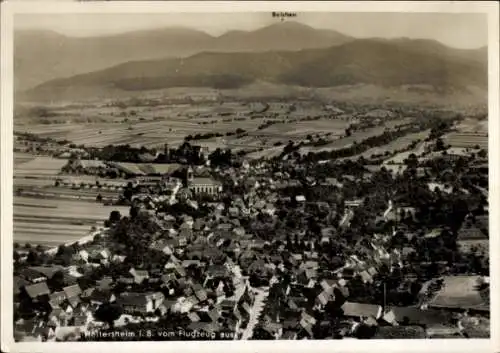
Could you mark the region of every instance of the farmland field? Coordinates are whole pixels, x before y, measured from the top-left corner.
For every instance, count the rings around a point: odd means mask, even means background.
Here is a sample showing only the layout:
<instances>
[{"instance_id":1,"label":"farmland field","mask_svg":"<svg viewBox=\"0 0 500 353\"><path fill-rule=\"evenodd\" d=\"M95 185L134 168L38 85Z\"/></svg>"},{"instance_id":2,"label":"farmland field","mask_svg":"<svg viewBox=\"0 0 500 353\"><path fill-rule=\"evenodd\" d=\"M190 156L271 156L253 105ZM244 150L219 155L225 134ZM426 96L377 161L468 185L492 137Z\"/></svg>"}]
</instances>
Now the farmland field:
<instances>
[{"instance_id":1,"label":"farmland field","mask_svg":"<svg viewBox=\"0 0 500 353\"><path fill-rule=\"evenodd\" d=\"M451 145L453 147L474 148L477 144L481 148L488 149L488 136L483 134L467 133L463 133L453 132L448 134L443 137L443 141L447 144Z\"/></svg>"},{"instance_id":2,"label":"farmland field","mask_svg":"<svg viewBox=\"0 0 500 353\"><path fill-rule=\"evenodd\" d=\"M15 242L22 244L27 243L53 246L71 241L74 241L88 234L93 226L98 228L103 226L104 220L108 218L111 211L117 210L123 215L128 213L128 207L112 206L105 206L95 203L74 201L39 199L41 198L18 197L14 197L14 232L13 237Z\"/></svg>"},{"instance_id":3,"label":"farmland field","mask_svg":"<svg viewBox=\"0 0 500 353\"><path fill-rule=\"evenodd\" d=\"M26 153L20 153L16 152L15 154L14 152L14 158L13 163L14 161L14 166L16 167L20 165L30 161L34 159L35 158L33 155Z\"/></svg>"},{"instance_id":4,"label":"farmland field","mask_svg":"<svg viewBox=\"0 0 500 353\"><path fill-rule=\"evenodd\" d=\"M24 177L29 176L40 177L44 176L48 177L50 176L55 177L59 173L61 169L68 161L64 159L58 159L50 157L42 156L37 156L31 159L27 159L27 161L15 165L14 172L14 177Z\"/></svg>"},{"instance_id":5,"label":"farmland field","mask_svg":"<svg viewBox=\"0 0 500 353\"><path fill-rule=\"evenodd\" d=\"M340 149L351 146L355 142L360 142L365 139L370 137L379 135L383 133L386 127L383 126L377 126L379 127L370 128L366 130L362 131L358 131L354 132L351 136L337 139L330 143L326 145L322 146L309 146L301 148L301 153L306 154L310 152L315 152L328 151Z\"/></svg>"},{"instance_id":6,"label":"farmland field","mask_svg":"<svg viewBox=\"0 0 500 353\"><path fill-rule=\"evenodd\" d=\"M70 141L78 145L83 144L90 146L101 147L112 144L128 144L135 147L159 147L166 143L175 147L184 142L184 136L217 132L223 134L234 131L239 128L251 133L255 132L278 136L280 140L274 140L269 143L285 142L284 136L294 136L328 132L336 134L347 127L347 121L321 120L298 122L289 121L297 118L325 116L329 114L323 110L322 105L295 104L293 112L290 108L291 104L268 102L269 106L267 111L260 113L264 105L259 103L224 102L226 103L179 104L152 106L130 106L126 108L110 107L106 106L77 108L56 108L57 117L45 118L44 124L33 120L29 125L21 120L16 120L16 130L20 132L28 132L44 137ZM243 148L252 148L257 142L249 144L236 142L237 136L231 136L228 144L220 140L199 140L195 142L213 149L218 147ZM257 129L262 123L275 120L284 122L261 130Z\"/></svg>"},{"instance_id":7,"label":"farmland field","mask_svg":"<svg viewBox=\"0 0 500 353\"><path fill-rule=\"evenodd\" d=\"M420 131L422 132L412 133L401 137L385 145L372 148L359 155L351 157L349 158L357 158L362 155L365 158L370 158L372 154L383 154L386 152L390 153L396 150L402 149L406 147L416 140L423 140L429 136L430 130ZM408 155L416 152L414 151L410 151ZM407 157L403 158L406 159Z\"/></svg>"}]
</instances>

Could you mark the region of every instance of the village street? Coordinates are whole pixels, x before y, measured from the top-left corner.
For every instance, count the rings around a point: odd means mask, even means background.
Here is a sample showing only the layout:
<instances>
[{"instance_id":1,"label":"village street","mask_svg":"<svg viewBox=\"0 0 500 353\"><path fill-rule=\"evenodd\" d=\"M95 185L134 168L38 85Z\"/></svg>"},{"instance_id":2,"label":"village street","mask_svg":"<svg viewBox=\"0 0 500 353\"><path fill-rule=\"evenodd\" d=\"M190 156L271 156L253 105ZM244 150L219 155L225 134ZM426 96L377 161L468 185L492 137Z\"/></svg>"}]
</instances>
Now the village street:
<instances>
[{"instance_id":1,"label":"village street","mask_svg":"<svg viewBox=\"0 0 500 353\"><path fill-rule=\"evenodd\" d=\"M251 338L253 334L253 331L258 322L261 313L265 305L265 301L269 294L269 287L262 287L260 288L254 288L255 292L256 292L255 297L254 304L251 311L249 321L247 326L243 332L241 339L246 340Z\"/></svg>"}]
</instances>

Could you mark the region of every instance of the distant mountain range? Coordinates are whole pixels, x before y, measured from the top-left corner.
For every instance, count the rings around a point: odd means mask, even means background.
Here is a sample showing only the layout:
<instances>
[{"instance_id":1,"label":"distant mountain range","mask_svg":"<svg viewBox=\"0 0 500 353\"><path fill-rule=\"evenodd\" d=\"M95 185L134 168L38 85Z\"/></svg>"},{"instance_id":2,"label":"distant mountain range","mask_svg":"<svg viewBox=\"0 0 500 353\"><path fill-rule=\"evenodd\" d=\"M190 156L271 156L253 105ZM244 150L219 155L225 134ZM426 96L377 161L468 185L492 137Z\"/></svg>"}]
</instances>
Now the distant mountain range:
<instances>
[{"instance_id":1,"label":"distant mountain range","mask_svg":"<svg viewBox=\"0 0 500 353\"><path fill-rule=\"evenodd\" d=\"M15 31L14 39L15 87L17 91L25 90L50 80L96 71L129 61L146 60L177 57L185 57L205 51L220 52L259 52L275 50L280 51L294 51L315 48L323 48L348 42L354 39L332 30L317 29L295 22L283 22L252 31L230 31L218 37L212 36L204 32L185 28L168 28L134 32L98 37L69 37L50 31Z\"/></svg>"},{"instance_id":2,"label":"distant mountain range","mask_svg":"<svg viewBox=\"0 0 500 353\"><path fill-rule=\"evenodd\" d=\"M307 87L333 87L347 85L367 84L384 87L400 87L406 85L422 85L431 86L438 92L451 93L465 90L471 86L485 90L487 86L487 76L486 53L485 49L471 50L452 49L433 41L403 39L399 40L363 39L325 48L294 51L271 51L251 53L242 53L204 52L183 58L137 61L128 62L106 69L61 79L51 80L27 91L27 96L33 99L74 99L91 92L122 91L137 91L179 87L209 87L219 89L239 88L256 81Z\"/></svg>"}]
</instances>

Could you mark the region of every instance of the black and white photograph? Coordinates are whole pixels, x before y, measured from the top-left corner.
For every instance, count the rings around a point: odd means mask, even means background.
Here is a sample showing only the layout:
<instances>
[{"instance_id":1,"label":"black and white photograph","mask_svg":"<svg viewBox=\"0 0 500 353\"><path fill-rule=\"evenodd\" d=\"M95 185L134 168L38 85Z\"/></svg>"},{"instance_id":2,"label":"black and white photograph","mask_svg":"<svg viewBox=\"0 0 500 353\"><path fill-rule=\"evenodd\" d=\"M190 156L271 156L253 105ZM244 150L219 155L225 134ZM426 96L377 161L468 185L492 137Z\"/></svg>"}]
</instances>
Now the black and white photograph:
<instances>
[{"instance_id":1,"label":"black and white photograph","mask_svg":"<svg viewBox=\"0 0 500 353\"><path fill-rule=\"evenodd\" d=\"M12 83L11 190L1 192L11 194L11 229L2 226L3 262L8 262L12 286L8 300L12 315L1 320L12 327L10 341L18 343L167 341L382 340L398 339L455 340L490 339L490 221L489 140L492 120L488 84L491 17L487 10L438 12L301 10L281 4L274 11L260 10L248 2L246 11L203 11L204 2L194 11L137 12L55 11L11 14Z\"/></svg>"}]
</instances>

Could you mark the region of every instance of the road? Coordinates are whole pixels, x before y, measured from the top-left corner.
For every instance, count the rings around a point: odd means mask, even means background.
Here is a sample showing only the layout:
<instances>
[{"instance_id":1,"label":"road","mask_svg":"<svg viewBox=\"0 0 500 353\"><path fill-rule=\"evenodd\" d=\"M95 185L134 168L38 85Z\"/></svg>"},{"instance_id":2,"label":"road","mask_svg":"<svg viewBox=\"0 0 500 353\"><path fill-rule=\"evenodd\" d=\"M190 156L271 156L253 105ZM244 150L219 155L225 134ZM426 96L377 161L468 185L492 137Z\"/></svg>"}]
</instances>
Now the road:
<instances>
[{"instance_id":1,"label":"road","mask_svg":"<svg viewBox=\"0 0 500 353\"><path fill-rule=\"evenodd\" d=\"M249 321L246 328L244 330L241 339L243 340L247 340L251 338L253 334L253 331L259 320L262 311L265 305L265 301L269 294L269 287L263 287L261 288L256 288L254 289L256 293L255 297L254 304L251 311Z\"/></svg>"}]
</instances>

